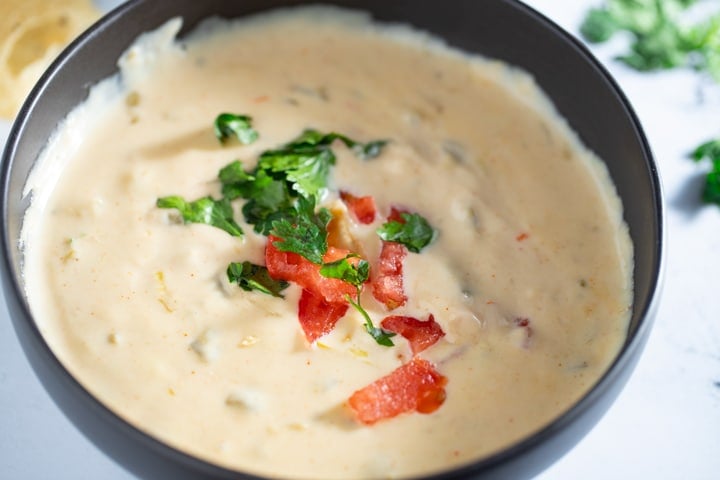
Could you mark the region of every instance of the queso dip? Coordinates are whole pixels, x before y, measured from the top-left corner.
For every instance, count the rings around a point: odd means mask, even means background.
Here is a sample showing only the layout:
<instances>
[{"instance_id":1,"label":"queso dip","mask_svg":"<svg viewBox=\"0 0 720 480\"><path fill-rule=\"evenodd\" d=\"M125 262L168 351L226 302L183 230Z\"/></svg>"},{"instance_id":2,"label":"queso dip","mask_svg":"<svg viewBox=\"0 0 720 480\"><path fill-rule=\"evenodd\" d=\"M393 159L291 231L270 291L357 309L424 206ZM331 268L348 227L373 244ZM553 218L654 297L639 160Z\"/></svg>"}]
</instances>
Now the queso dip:
<instances>
[{"instance_id":1,"label":"queso dip","mask_svg":"<svg viewBox=\"0 0 720 480\"><path fill-rule=\"evenodd\" d=\"M176 448L223 466L262 475L298 478L403 478L441 471L485 457L543 427L572 405L605 371L625 338L631 300L632 252L618 197L601 162L584 148L528 75L502 63L464 55L423 34L402 27L376 26L363 15L324 9L302 9L233 22L209 20L181 42L175 42L179 19L143 36L120 58L121 73L94 88L87 102L74 111L52 139L27 185L34 198L24 225L25 276L31 308L46 339L68 370L95 396L129 422ZM400 280L407 301L392 308L375 298L369 285L361 293L362 307L376 327L390 314L425 320L432 314L443 336L417 354L402 335L392 336L393 347L381 345L367 332L361 311L349 307L329 332L310 342L297 321L303 288L291 281L279 297L242 289L227 279L226 268L234 261L265 265L269 239L245 220L242 198L232 201L233 217L244 233L236 237L210 225L183 222L174 209L158 208L157 199L174 195L190 200L223 196L217 172L236 159L250 172L262 154L287 144L307 129L340 133L358 142L387 140L377 156L364 159L338 139L331 144L336 160L317 202L340 222L340 238L370 264L370 279L377 278L384 244L377 233L396 209L419 213L434 228L433 240L419 252L404 255ZM407 411L366 425L347 403L353 394L415 360L425 362L447 381L431 412ZM221 111L247 115L259 137L253 142L217 141L212 122ZM359 222L339 192L372 198L377 214L370 222Z\"/></svg>"}]
</instances>

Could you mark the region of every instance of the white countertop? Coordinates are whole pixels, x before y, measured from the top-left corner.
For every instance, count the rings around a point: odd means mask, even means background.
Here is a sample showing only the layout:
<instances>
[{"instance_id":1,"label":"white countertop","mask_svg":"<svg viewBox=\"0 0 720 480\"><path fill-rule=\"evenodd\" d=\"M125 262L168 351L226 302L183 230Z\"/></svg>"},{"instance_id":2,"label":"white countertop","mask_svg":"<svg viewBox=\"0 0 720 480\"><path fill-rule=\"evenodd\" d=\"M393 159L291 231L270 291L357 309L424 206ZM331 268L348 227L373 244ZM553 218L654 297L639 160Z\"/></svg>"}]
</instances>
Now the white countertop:
<instances>
[{"instance_id":1,"label":"white countertop","mask_svg":"<svg viewBox=\"0 0 720 480\"><path fill-rule=\"evenodd\" d=\"M702 185L702 169L686 158L687 152L701 142L720 135L720 87L686 71L639 75L611 59L622 46L622 39L592 50L618 81L639 115L656 157L665 192L668 236L665 285L655 326L638 367L613 407L584 440L537 479L689 479L696 480L720 478L720 302L711 300L720 294L720 207L700 205L698 198ZM17 480L50 479L84 479L129 480L133 477L95 448L64 417L41 386L25 358L6 312L4 299L0 293L0 479ZM526 1L574 34L585 12L596 0L530 0ZM0 121L0 146L4 144L10 124Z\"/></svg>"}]
</instances>

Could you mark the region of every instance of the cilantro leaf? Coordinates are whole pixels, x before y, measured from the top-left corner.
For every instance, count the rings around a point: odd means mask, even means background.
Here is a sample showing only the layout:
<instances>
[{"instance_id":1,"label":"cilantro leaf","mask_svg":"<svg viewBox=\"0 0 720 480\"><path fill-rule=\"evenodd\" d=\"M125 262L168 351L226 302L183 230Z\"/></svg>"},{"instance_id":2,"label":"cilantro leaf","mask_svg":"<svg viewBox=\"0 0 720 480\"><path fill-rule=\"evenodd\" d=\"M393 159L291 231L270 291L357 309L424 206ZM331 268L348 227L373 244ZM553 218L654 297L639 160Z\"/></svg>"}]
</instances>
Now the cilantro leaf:
<instances>
[{"instance_id":1,"label":"cilantro leaf","mask_svg":"<svg viewBox=\"0 0 720 480\"><path fill-rule=\"evenodd\" d=\"M349 138L345 135L334 132L323 134L312 129L308 129L299 137L293 143L302 143L310 145L330 146L335 140L339 140L352 150L354 154L363 159L369 159L377 157L381 152L383 147L387 144L387 140L378 140L365 143L358 142Z\"/></svg>"},{"instance_id":2,"label":"cilantro leaf","mask_svg":"<svg viewBox=\"0 0 720 480\"><path fill-rule=\"evenodd\" d=\"M322 264L324 255L327 250L327 226L333 215L326 209L322 208L315 214L315 197L308 198L300 197L294 207L278 213L280 218L272 221L271 233L283 240L274 242L274 246L281 251L297 253L315 264Z\"/></svg>"},{"instance_id":3,"label":"cilantro leaf","mask_svg":"<svg viewBox=\"0 0 720 480\"><path fill-rule=\"evenodd\" d=\"M706 177L706 181L702 196L703 201L707 203L712 203L720 206L720 159L715 159L713 162L713 167Z\"/></svg>"},{"instance_id":4,"label":"cilantro leaf","mask_svg":"<svg viewBox=\"0 0 720 480\"><path fill-rule=\"evenodd\" d=\"M691 158L697 162L707 159L710 160L716 159L720 159L720 139L716 140L711 140L704 143L700 145L690 154Z\"/></svg>"},{"instance_id":5,"label":"cilantro leaf","mask_svg":"<svg viewBox=\"0 0 720 480\"><path fill-rule=\"evenodd\" d=\"M581 33L588 42L598 43L605 42L618 32L627 32L631 36L630 51L615 57L628 66L639 71L650 71L680 67L706 72L720 82L720 13L707 17L695 24L690 24L681 16L689 7L695 4L698 0L606 0L602 7L590 9L580 28Z\"/></svg>"},{"instance_id":6,"label":"cilantro leaf","mask_svg":"<svg viewBox=\"0 0 720 480\"><path fill-rule=\"evenodd\" d=\"M391 338L397 334L380 328L376 327L371 323L365 323L364 326L366 330L375 340L379 345L391 347L395 345L394 344Z\"/></svg>"},{"instance_id":7,"label":"cilantro leaf","mask_svg":"<svg viewBox=\"0 0 720 480\"><path fill-rule=\"evenodd\" d=\"M237 283L243 290L248 291L256 290L273 296L283 298L281 291L288 287L289 283L283 280L275 280L270 276L266 267L254 264L245 260L243 263L235 262L230 263L227 269L228 280L232 283Z\"/></svg>"},{"instance_id":8,"label":"cilantro leaf","mask_svg":"<svg viewBox=\"0 0 720 480\"><path fill-rule=\"evenodd\" d=\"M434 238L436 233L425 218L418 214L402 212L401 215L403 222L393 220L382 225L377 232L382 240L400 243L406 246L410 252L419 253L426 246L430 244Z\"/></svg>"},{"instance_id":9,"label":"cilantro leaf","mask_svg":"<svg viewBox=\"0 0 720 480\"><path fill-rule=\"evenodd\" d=\"M244 115L228 113L221 113L216 118L214 122L214 132L216 137L221 143L225 143L233 136L237 138L241 143L246 145L254 142L259 136L258 132L252 128L252 121L251 117Z\"/></svg>"},{"instance_id":10,"label":"cilantro leaf","mask_svg":"<svg viewBox=\"0 0 720 480\"><path fill-rule=\"evenodd\" d=\"M688 62L688 54L682 34L674 23L668 20L663 20L649 33L637 37L636 41L632 44L630 53L616 57L625 64L639 71L651 71L685 66Z\"/></svg>"},{"instance_id":11,"label":"cilantro leaf","mask_svg":"<svg viewBox=\"0 0 720 480\"><path fill-rule=\"evenodd\" d=\"M256 176L245 171L240 161L236 160L222 168L219 172L218 177L222 185L222 190L223 196L231 200L241 197L247 198L247 189L257 180Z\"/></svg>"},{"instance_id":12,"label":"cilantro leaf","mask_svg":"<svg viewBox=\"0 0 720 480\"><path fill-rule=\"evenodd\" d=\"M363 325L367 333L380 345L390 347L395 346L391 338L397 334L394 332L388 331L375 326L366 310L361 306L360 301L361 287L358 285L357 301L353 300L349 295L346 295L346 300L364 317L364 323Z\"/></svg>"},{"instance_id":13,"label":"cilantro leaf","mask_svg":"<svg viewBox=\"0 0 720 480\"><path fill-rule=\"evenodd\" d=\"M256 169L252 172L246 172L239 161L234 161L221 169L218 176L221 182L223 196L231 200L238 198L248 199L241 209L246 221L254 226L255 231L266 235L270 233L272 221L281 218L285 211L292 208L292 199L287 187L287 183L283 180L276 180L263 170Z\"/></svg>"},{"instance_id":14,"label":"cilantro leaf","mask_svg":"<svg viewBox=\"0 0 720 480\"><path fill-rule=\"evenodd\" d=\"M369 278L369 264L366 260L362 259L355 265L348 260L359 255L354 254L349 254L346 257L333 262L323 264L320 270L320 274L327 278L334 278L339 279L356 287L357 289L356 300L354 300L347 294L345 298L364 318L364 327L367 333L371 335L379 345L391 347L395 345L390 338L397 334L380 328L375 327L368 313L362 306L360 301L363 285Z\"/></svg>"},{"instance_id":15,"label":"cilantro leaf","mask_svg":"<svg viewBox=\"0 0 720 480\"><path fill-rule=\"evenodd\" d=\"M292 216L294 207L290 206L279 209L275 209L259 200L252 200L248 201L242 208L243 214L247 222L253 224L253 231L267 236L273 231L273 223Z\"/></svg>"},{"instance_id":16,"label":"cilantro leaf","mask_svg":"<svg viewBox=\"0 0 720 480\"><path fill-rule=\"evenodd\" d=\"M209 196L201 198L195 201L189 202L179 196L168 196L157 199L156 206L160 208L173 208L179 211L185 223L199 223L214 226L223 230L233 236L241 236L243 232L240 226L235 222L233 209L228 199L224 198L216 200Z\"/></svg>"},{"instance_id":17,"label":"cilantro leaf","mask_svg":"<svg viewBox=\"0 0 720 480\"><path fill-rule=\"evenodd\" d=\"M335 139L337 135L331 134L325 134L313 129L306 129L296 138L287 145L288 147L311 146L315 146L319 145L324 146L330 145Z\"/></svg>"},{"instance_id":18,"label":"cilantro leaf","mask_svg":"<svg viewBox=\"0 0 720 480\"><path fill-rule=\"evenodd\" d=\"M720 139L706 142L697 147L689 156L697 162L706 160L711 162L711 169L708 173L705 180L705 184L702 195L702 200L707 203L712 203L720 206Z\"/></svg>"},{"instance_id":19,"label":"cilantro leaf","mask_svg":"<svg viewBox=\"0 0 720 480\"><path fill-rule=\"evenodd\" d=\"M335 140L340 140L357 155L364 159L374 158L380 154L383 147L387 142L383 140L372 141L364 144L353 140L344 135L332 132L325 134L312 129L307 129L297 138L279 149L267 151L261 154L258 164L258 168L266 171L276 178L288 180L292 190L305 197L320 196L327 184L327 179L331 166L335 164L337 158L330 147Z\"/></svg>"},{"instance_id":20,"label":"cilantro leaf","mask_svg":"<svg viewBox=\"0 0 720 480\"><path fill-rule=\"evenodd\" d=\"M341 140L363 158L371 158L379 155L386 142L382 140L362 144L337 133L324 134L309 128L294 140L278 149L265 151L260 155L256 167L250 171L244 170L242 164L237 160L223 167L217 174L222 186L222 195L229 200L240 198L247 200L241 209L246 221L251 224L256 232L268 235L273 229L273 224L284 219L293 219L297 214L296 204L298 196L307 199L320 197L327 186L331 166L335 164L336 158L330 147L335 140ZM317 259L317 255L309 253L311 257Z\"/></svg>"},{"instance_id":21,"label":"cilantro leaf","mask_svg":"<svg viewBox=\"0 0 720 480\"><path fill-rule=\"evenodd\" d=\"M596 43L601 43L610 39L614 33L618 31L620 27L612 15L607 9L593 8L588 13L580 28L580 32L589 42Z\"/></svg>"},{"instance_id":22,"label":"cilantro leaf","mask_svg":"<svg viewBox=\"0 0 720 480\"><path fill-rule=\"evenodd\" d=\"M261 154L258 164L258 168L279 179L285 179L294 191L305 197L318 196L322 194L326 186L331 166L335 164L335 155L327 148L311 146L295 146L291 145L278 150L267 151Z\"/></svg>"},{"instance_id":23,"label":"cilantro leaf","mask_svg":"<svg viewBox=\"0 0 720 480\"><path fill-rule=\"evenodd\" d=\"M362 259L355 265L348 260L351 258L359 256L355 254L351 254L346 257L333 262L323 264L320 270L320 274L325 277L339 279L356 287L360 287L369 279L369 264L366 260Z\"/></svg>"}]
</instances>

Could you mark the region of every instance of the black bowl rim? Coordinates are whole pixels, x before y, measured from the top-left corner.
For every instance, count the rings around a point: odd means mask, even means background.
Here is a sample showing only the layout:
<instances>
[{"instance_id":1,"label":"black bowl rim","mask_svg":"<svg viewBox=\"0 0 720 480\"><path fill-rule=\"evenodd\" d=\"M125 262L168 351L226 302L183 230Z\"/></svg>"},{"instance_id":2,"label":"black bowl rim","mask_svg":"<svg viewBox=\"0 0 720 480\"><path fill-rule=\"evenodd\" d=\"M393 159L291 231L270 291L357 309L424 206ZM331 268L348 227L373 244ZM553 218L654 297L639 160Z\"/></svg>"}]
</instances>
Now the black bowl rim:
<instances>
[{"instance_id":1,"label":"black bowl rim","mask_svg":"<svg viewBox=\"0 0 720 480\"><path fill-rule=\"evenodd\" d=\"M519 0L501 0L527 14L565 42L594 67L597 72L607 83L621 103L633 126L647 165L657 219L656 244L657 256L654 260L648 298L639 306L633 298L633 308L640 308L638 327L630 333L615 358L595 384L571 406L548 424L514 444L491 455L452 470L415 478L430 480L446 480L466 478L492 470L524 452L530 451L568 427L589 407L598 402L610 383L627 367L633 368L634 358L644 346L653 322L654 313L658 307L666 260L666 250L664 246L666 239L665 214L662 187L657 167L648 141L632 105L610 73L582 42L539 11ZM14 299L18 299L23 316L44 355L52 359L59 371L66 376L63 380L99 412L127 434L135 438L146 447L165 456L170 456L189 467L201 467L208 473L226 478L243 478L261 480L266 478L222 467L171 446L125 420L95 397L69 372L46 342L33 318L21 287L12 260L13 245L5 232L2 239L2 273L5 292L11 291ZM70 57L96 33L146 0L129 0L106 14L68 45L43 74L30 93L17 115L7 139L0 166L2 197L2 218L5 226L9 215L7 199L11 168L17 147L28 116L47 84Z\"/></svg>"}]
</instances>

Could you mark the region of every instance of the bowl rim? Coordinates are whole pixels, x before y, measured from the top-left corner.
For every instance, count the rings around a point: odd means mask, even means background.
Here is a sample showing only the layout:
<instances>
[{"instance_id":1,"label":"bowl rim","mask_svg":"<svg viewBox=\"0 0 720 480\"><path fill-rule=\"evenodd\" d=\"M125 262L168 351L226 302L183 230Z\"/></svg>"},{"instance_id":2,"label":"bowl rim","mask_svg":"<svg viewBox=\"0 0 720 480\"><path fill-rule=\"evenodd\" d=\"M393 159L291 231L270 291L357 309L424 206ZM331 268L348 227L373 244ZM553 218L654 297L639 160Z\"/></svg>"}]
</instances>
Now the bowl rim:
<instances>
[{"instance_id":1,"label":"bowl rim","mask_svg":"<svg viewBox=\"0 0 720 480\"><path fill-rule=\"evenodd\" d=\"M593 67L617 97L631 123L645 159L653 195L654 208L657 213L657 228L654 232L657 254L654 260L647 298L640 304L633 298L633 309L639 308L637 327L628 335L611 363L593 385L568 408L544 426L511 445L487 456L450 470L413 478L429 480L447 480L471 477L501 466L520 454L531 451L570 426L592 405L598 403L612 381L626 368L634 368L636 353L643 348L654 320L654 315L659 303L666 263L666 238L664 196L658 170L649 143L631 103L607 69L580 40L543 14L520 0L498 0L521 11L558 37ZM16 248L5 229L2 238L2 249L0 269L6 299L16 302L22 314L20 319L12 318L13 324L24 321L30 329L31 334L45 357L50 358L66 383L101 415L106 416L126 435L134 438L144 446L166 457L170 457L189 467L200 467L205 472L225 478L241 478L267 480L265 477L223 467L172 446L126 420L95 397L73 376L52 350L37 326L18 279L22 275L15 268L12 258ZM8 201L10 174L18 146L25 131L27 119L47 85L70 57L98 32L148 0L129 0L107 13L69 44L42 75L24 102L15 119L8 136L0 164L2 217L5 225L9 216ZM49 396L57 403L53 395L48 391ZM26 356L26 345L21 341Z\"/></svg>"}]
</instances>

